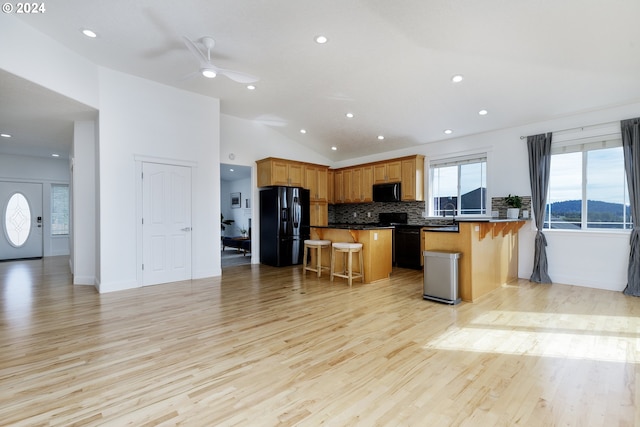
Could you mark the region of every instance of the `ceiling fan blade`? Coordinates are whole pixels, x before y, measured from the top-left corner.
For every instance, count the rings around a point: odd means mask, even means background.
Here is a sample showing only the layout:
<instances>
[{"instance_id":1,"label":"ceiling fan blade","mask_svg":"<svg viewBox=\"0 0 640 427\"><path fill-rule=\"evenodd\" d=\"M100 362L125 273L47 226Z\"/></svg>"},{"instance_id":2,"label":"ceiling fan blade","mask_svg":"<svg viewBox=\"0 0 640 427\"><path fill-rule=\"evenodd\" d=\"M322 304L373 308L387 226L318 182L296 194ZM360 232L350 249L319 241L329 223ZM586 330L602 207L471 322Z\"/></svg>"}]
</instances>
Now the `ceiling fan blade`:
<instances>
[{"instance_id":1,"label":"ceiling fan blade","mask_svg":"<svg viewBox=\"0 0 640 427\"><path fill-rule=\"evenodd\" d=\"M259 80L259 78L254 76L247 73L236 71L218 68L216 67L215 69L217 73L225 76L232 80L233 80L239 83L253 83Z\"/></svg>"},{"instance_id":2,"label":"ceiling fan blade","mask_svg":"<svg viewBox=\"0 0 640 427\"><path fill-rule=\"evenodd\" d=\"M197 45L197 44L187 37L183 35L183 40L185 44L187 47L198 60L201 64L205 63L209 63L209 61L207 57L200 49Z\"/></svg>"}]
</instances>

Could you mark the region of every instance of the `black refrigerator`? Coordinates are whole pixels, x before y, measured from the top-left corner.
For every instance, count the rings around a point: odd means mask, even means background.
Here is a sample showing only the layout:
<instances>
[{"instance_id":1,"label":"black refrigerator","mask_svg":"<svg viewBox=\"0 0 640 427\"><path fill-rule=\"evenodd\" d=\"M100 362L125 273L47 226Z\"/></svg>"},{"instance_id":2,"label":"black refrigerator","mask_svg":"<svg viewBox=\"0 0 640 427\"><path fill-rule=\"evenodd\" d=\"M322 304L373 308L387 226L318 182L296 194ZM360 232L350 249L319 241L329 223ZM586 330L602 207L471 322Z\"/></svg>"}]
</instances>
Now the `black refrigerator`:
<instances>
[{"instance_id":1,"label":"black refrigerator","mask_svg":"<svg viewBox=\"0 0 640 427\"><path fill-rule=\"evenodd\" d=\"M309 239L310 229L310 214L309 210L310 200L309 190L297 187L290 187L279 186L275 187L268 187L260 191L260 261L264 264L278 267L302 264L304 240Z\"/></svg>"}]
</instances>

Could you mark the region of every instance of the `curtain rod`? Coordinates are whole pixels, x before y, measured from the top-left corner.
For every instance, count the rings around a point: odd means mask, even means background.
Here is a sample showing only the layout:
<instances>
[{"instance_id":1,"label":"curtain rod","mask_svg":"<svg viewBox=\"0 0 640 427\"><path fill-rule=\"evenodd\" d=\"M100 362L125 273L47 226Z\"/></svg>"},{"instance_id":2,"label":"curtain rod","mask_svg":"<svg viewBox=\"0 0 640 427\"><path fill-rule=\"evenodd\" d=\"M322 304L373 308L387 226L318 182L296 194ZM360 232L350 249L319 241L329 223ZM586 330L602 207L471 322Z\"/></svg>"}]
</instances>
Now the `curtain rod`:
<instances>
[{"instance_id":1,"label":"curtain rod","mask_svg":"<svg viewBox=\"0 0 640 427\"><path fill-rule=\"evenodd\" d=\"M582 131L587 130L591 128L594 128L608 126L612 126L619 125L619 121L612 121L614 122L609 122L592 125L583 126L572 128L560 130L552 131L552 133L561 133L575 131ZM522 140L527 138L527 136L520 136L521 141ZM549 132L544 132L547 133Z\"/></svg>"}]
</instances>

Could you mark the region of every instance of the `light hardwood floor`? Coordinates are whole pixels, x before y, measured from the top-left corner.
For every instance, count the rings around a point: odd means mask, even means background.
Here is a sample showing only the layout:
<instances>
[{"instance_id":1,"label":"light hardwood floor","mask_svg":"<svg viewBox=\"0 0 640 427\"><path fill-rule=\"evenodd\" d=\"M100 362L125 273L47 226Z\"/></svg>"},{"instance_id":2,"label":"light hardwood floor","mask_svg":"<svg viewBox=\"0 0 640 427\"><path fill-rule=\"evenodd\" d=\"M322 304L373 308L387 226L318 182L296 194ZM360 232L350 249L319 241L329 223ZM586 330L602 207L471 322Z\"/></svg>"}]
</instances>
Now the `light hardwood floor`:
<instances>
[{"instance_id":1,"label":"light hardwood floor","mask_svg":"<svg viewBox=\"0 0 640 427\"><path fill-rule=\"evenodd\" d=\"M300 267L280 268L252 265L226 268L222 278L182 282L100 295L90 286L72 286L66 256L0 264L0 425L59 425L318 426L627 426L640 425L637 400L640 390L640 300L617 293L563 285L537 285L524 281L496 290L476 303L463 303L452 307L421 299L422 272L395 268L391 280L349 288L343 280L330 284L328 277L302 276Z\"/></svg>"}]
</instances>

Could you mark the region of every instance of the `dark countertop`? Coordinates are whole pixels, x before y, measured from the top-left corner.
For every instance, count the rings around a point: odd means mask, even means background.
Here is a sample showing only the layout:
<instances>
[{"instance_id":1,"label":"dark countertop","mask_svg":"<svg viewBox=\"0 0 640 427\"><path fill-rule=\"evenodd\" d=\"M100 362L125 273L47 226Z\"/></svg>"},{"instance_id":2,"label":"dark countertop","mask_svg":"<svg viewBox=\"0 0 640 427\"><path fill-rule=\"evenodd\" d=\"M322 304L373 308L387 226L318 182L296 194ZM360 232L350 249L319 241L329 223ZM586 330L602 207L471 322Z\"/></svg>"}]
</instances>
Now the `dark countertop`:
<instances>
[{"instance_id":1,"label":"dark countertop","mask_svg":"<svg viewBox=\"0 0 640 427\"><path fill-rule=\"evenodd\" d=\"M343 224L330 224L326 226L319 226L315 225L310 227L315 228L325 228L340 229L363 230L386 229L391 229L395 227L391 226L384 226L373 224L347 224L341 223Z\"/></svg>"},{"instance_id":2,"label":"dark countertop","mask_svg":"<svg viewBox=\"0 0 640 427\"><path fill-rule=\"evenodd\" d=\"M452 225L432 226L425 226L421 229L424 231L431 232L459 232L459 227L456 223L456 225Z\"/></svg>"}]
</instances>

